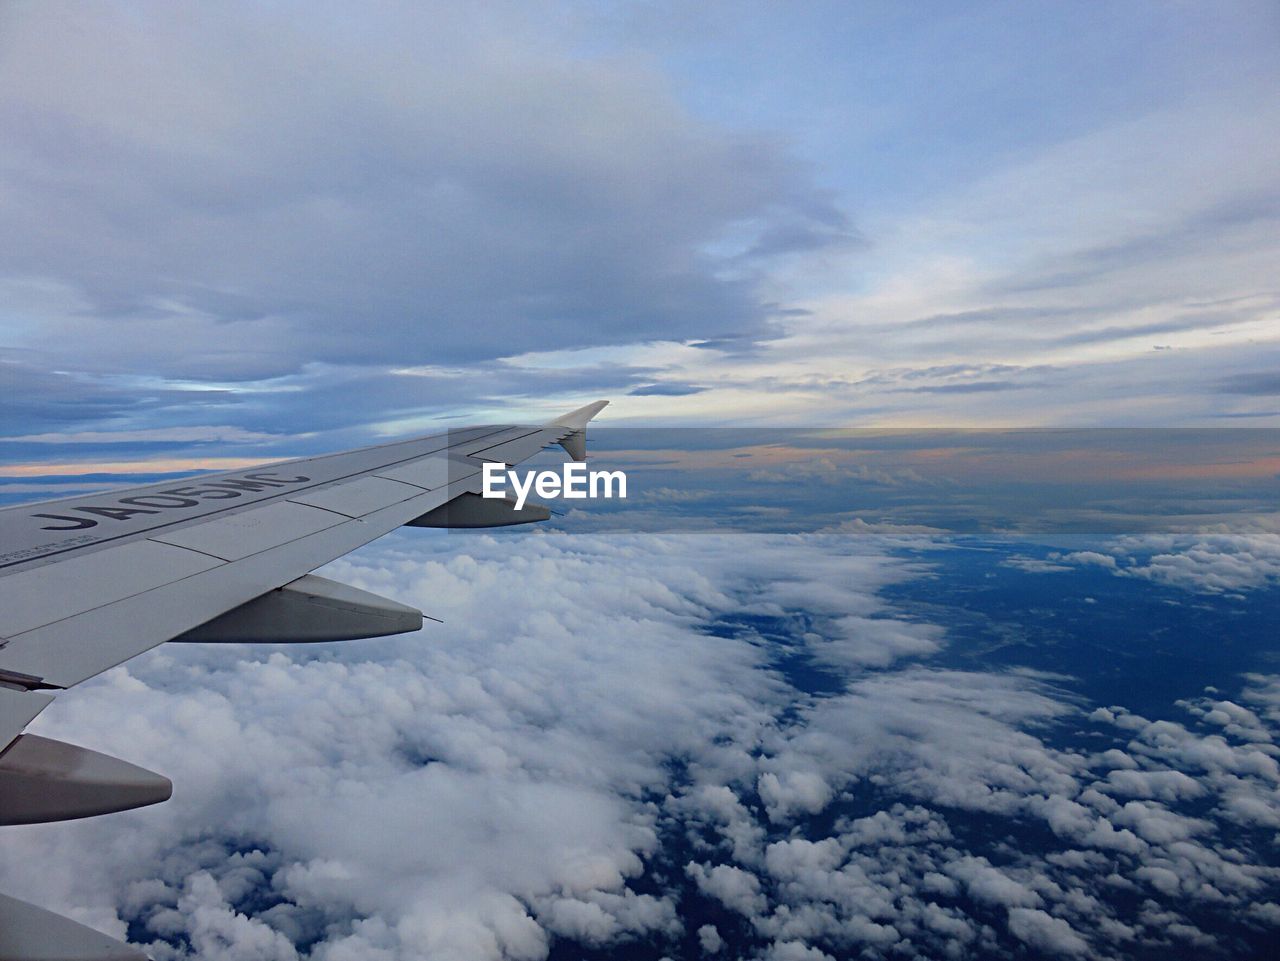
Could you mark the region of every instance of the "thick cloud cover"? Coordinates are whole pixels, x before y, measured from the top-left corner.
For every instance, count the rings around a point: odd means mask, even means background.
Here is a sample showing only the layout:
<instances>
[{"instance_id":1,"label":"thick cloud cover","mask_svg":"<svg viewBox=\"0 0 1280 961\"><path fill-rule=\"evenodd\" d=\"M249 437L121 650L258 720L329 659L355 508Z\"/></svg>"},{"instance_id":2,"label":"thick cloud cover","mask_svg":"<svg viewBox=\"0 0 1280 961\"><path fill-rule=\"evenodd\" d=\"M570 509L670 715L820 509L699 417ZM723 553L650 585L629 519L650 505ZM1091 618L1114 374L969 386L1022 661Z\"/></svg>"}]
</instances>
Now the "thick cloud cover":
<instances>
[{"instance_id":1,"label":"thick cloud cover","mask_svg":"<svg viewBox=\"0 0 1280 961\"><path fill-rule=\"evenodd\" d=\"M1267 846L1280 826L1280 681L1254 675L1240 692L1185 701L1180 721L1141 718L1121 705L1090 706L1035 672L954 670L929 662L947 641L941 628L895 613L876 592L927 570L869 537L734 535L600 538L535 534L524 537L397 537L331 567L329 574L418 604L447 623L406 638L313 649L163 648L63 696L39 721L39 729L161 769L176 781L175 799L155 809L81 822L10 830L2 886L144 944L159 958L538 959L562 942L590 949L639 939L665 954L807 959L863 954L868 957L1083 956L1206 942L1205 924L1229 915L1246 931L1277 925L1280 879Z\"/></svg>"},{"instance_id":2,"label":"thick cloud cover","mask_svg":"<svg viewBox=\"0 0 1280 961\"><path fill-rule=\"evenodd\" d=\"M385 4L357 19L342 5L245 3L192 10L154 2L122 8L55 3L7 8L0 50L1 183L0 275L26 353L11 359L53 367L73 356L80 371L235 384L298 375L306 364L401 366L471 363L531 350L613 343L762 331L769 312L745 281L721 276L726 260L709 252L728 230L788 228L801 249L848 239L843 217L774 140L702 122L679 104L658 71L638 57L584 56L552 21L509 5Z\"/></svg>"}]
</instances>

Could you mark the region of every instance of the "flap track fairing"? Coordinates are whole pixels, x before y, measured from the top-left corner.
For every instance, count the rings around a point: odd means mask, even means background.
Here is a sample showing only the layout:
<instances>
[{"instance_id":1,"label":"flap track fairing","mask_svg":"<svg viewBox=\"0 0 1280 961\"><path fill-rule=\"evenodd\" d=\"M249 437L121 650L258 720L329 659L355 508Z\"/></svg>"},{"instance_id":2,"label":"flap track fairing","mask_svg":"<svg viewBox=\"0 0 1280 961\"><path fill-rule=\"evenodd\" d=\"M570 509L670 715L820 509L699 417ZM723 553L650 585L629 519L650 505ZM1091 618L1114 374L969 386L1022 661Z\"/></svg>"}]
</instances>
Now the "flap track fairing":
<instances>
[{"instance_id":1,"label":"flap track fairing","mask_svg":"<svg viewBox=\"0 0 1280 961\"><path fill-rule=\"evenodd\" d=\"M315 575L306 575L280 588L269 592L175 638L173 642L229 643L293 643L341 641L386 636L417 631L423 626L423 614L419 610L375 594Z\"/></svg>"}]
</instances>

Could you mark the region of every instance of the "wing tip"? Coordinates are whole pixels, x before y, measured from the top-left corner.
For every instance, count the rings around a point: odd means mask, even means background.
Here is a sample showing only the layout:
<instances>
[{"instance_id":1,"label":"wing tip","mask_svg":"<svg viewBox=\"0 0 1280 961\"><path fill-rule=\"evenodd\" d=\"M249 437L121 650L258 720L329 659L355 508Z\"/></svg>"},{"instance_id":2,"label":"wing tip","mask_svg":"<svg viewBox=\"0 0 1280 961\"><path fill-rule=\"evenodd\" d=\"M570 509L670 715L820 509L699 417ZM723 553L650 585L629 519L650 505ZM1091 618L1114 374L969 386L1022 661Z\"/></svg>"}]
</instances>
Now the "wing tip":
<instances>
[{"instance_id":1,"label":"wing tip","mask_svg":"<svg viewBox=\"0 0 1280 961\"><path fill-rule=\"evenodd\" d=\"M588 422L609 404L609 400L598 400L561 416L551 421L549 426L557 426L580 430L584 428Z\"/></svg>"}]
</instances>

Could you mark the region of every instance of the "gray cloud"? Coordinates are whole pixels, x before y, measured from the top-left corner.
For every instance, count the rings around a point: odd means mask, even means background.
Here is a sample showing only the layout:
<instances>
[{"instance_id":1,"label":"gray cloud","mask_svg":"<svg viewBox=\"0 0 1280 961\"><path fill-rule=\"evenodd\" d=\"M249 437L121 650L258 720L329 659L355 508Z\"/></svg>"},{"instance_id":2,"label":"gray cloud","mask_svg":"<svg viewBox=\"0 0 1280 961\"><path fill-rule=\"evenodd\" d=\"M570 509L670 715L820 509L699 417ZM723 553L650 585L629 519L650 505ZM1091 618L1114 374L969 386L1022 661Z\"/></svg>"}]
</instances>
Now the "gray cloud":
<instances>
[{"instance_id":1,"label":"gray cloud","mask_svg":"<svg viewBox=\"0 0 1280 961\"><path fill-rule=\"evenodd\" d=\"M639 386L627 392L634 396L685 396L703 392L709 388L690 384L668 383L658 383Z\"/></svg>"},{"instance_id":2,"label":"gray cloud","mask_svg":"<svg viewBox=\"0 0 1280 961\"><path fill-rule=\"evenodd\" d=\"M1015 936L1029 945L1055 955L1081 956L1090 952L1088 942L1073 930L1067 922L1060 918L1056 918L1041 910L1032 908L1012 908L1009 913L1009 929Z\"/></svg>"},{"instance_id":3,"label":"gray cloud","mask_svg":"<svg viewBox=\"0 0 1280 961\"><path fill-rule=\"evenodd\" d=\"M38 290L24 307L42 327L41 353L101 370L231 382L294 375L306 360L345 365L468 363L527 350L650 339L708 337L731 331L760 335L769 312L745 282L716 279L716 260L701 251L726 230L747 221L762 224L762 246L779 253L846 241L844 217L773 141L712 127L685 112L657 76L631 60L576 57L548 26L512 12L463 14L448 6L386 5L351 35L344 17L273 13L251 4L181 13L155 3L123 12L55 6L9 10L1 70L5 185L0 272Z\"/></svg>"},{"instance_id":4,"label":"gray cloud","mask_svg":"<svg viewBox=\"0 0 1280 961\"><path fill-rule=\"evenodd\" d=\"M1168 229L1159 232L1136 233L1120 241L1087 247L1065 254L1053 268L995 288L1008 292L1040 291L1081 286L1144 265L1174 260L1202 251L1207 243L1221 242L1233 232L1258 227L1271 228L1280 217L1280 197L1272 188L1230 196L1203 206L1169 224Z\"/></svg>"},{"instance_id":5,"label":"gray cloud","mask_svg":"<svg viewBox=\"0 0 1280 961\"><path fill-rule=\"evenodd\" d=\"M0 391L4 392L5 402L0 408L0 430L11 435L57 430L70 426L128 416L145 415L168 406L190 404L193 395L176 389L136 390L76 375L65 371L49 370L29 362L0 360Z\"/></svg>"},{"instance_id":6,"label":"gray cloud","mask_svg":"<svg viewBox=\"0 0 1280 961\"><path fill-rule=\"evenodd\" d=\"M1023 384L1006 381L973 381L965 383L942 384L924 387L910 388L910 392L929 393L983 393L997 391L1023 389L1039 385L1033 384Z\"/></svg>"},{"instance_id":7,"label":"gray cloud","mask_svg":"<svg viewBox=\"0 0 1280 961\"><path fill-rule=\"evenodd\" d=\"M1273 371L1260 371L1235 375L1223 379L1218 382L1218 389L1225 393L1264 396L1275 396L1280 395L1280 374Z\"/></svg>"}]
</instances>

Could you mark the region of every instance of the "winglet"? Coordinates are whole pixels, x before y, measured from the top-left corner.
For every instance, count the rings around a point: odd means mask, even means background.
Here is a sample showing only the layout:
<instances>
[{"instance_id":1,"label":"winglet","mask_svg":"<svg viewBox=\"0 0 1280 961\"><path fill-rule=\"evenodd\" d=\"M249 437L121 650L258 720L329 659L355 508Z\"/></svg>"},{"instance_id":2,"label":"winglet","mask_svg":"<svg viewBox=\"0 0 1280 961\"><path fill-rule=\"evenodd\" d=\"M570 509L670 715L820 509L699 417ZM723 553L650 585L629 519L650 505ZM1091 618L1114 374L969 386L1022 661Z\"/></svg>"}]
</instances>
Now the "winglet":
<instances>
[{"instance_id":1,"label":"winglet","mask_svg":"<svg viewBox=\"0 0 1280 961\"><path fill-rule=\"evenodd\" d=\"M575 430L583 430L588 422L598 414L603 408L609 404L609 400L599 400L570 412L551 421L547 426L557 426L566 427Z\"/></svg>"},{"instance_id":2,"label":"winglet","mask_svg":"<svg viewBox=\"0 0 1280 961\"><path fill-rule=\"evenodd\" d=\"M581 462L586 459L586 437L585 430L587 423L609 403L607 400L600 400L577 409L550 422L547 426L560 428L565 432L558 442L573 460Z\"/></svg>"}]
</instances>

